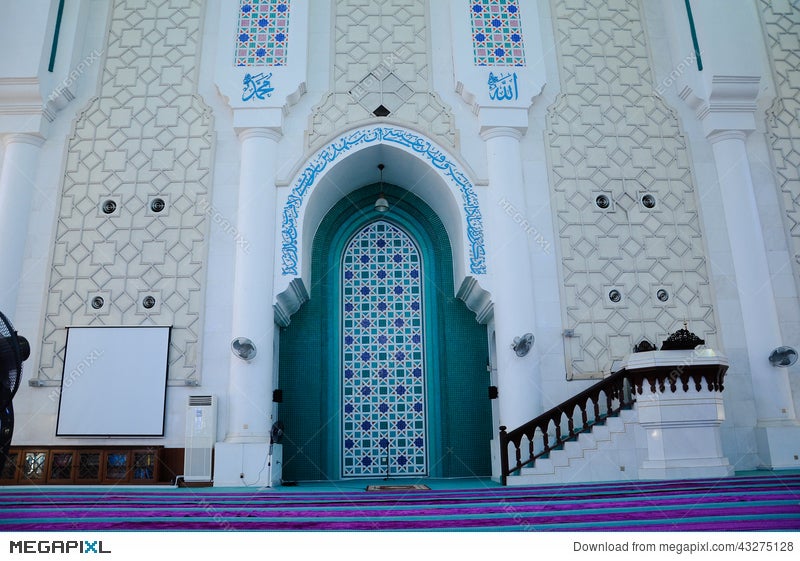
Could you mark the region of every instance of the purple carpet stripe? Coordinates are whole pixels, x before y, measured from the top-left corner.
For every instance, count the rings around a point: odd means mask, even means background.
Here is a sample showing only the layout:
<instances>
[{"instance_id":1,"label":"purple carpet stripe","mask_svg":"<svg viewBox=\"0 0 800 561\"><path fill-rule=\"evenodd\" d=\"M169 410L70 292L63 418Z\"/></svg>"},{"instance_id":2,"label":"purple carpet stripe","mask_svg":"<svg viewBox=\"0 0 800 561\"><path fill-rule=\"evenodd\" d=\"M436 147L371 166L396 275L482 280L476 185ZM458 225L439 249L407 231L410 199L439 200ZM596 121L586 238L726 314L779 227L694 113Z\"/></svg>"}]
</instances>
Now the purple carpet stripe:
<instances>
[{"instance_id":1,"label":"purple carpet stripe","mask_svg":"<svg viewBox=\"0 0 800 561\"><path fill-rule=\"evenodd\" d=\"M254 505L235 509L226 504L218 504L206 501L203 508L213 508L215 515L224 517L249 516L274 516L282 514L305 517L325 516L332 514L342 517L349 516L362 516L373 513L390 512L394 515L413 516L436 516L443 512L465 514L505 514L511 509L516 513L528 513L544 511L549 513L574 511L585 512L599 510L610 512L616 509L626 510L625 506L616 506L612 503L598 502L568 504L562 503L555 504L547 503L536 504L526 503L485 506L471 506L456 502L424 508L398 503L390 510L383 510L379 507L367 506L359 502L355 510L352 504L334 509L320 510L308 510L308 505L274 505L266 508ZM648 500L637 503L636 508L640 511L661 509L673 511L680 508L703 509L707 512L717 506L728 512L734 509L746 509L751 513L758 513L760 509L767 509L788 504L791 512L795 505L800 503L800 494L783 497L738 497L734 503L729 497L689 498L659 501ZM105 503L100 506L80 506L50 504L39 508L32 508L27 505L16 507L20 518L47 518L56 517L66 512L72 512L76 515L85 514L94 517L119 518L148 515L174 516L192 516L197 510L170 505L154 511L147 507L133 507L121 511L119 506Z\"/></svg>"},{"instance_id":2,"label":"purple carpet stripe","mask_svg":"<svg viewBox=\"0 0 800 561\"><path fill-rule=\"evenodd\" d=\"M770 475L711 480L628 482L528 487L481 487L424 491L366 492L362 490L313 492L284 489L259 490L177 489L61 489L9 487L0 489L0 531L147 530L206 530L362 531L423 530L654 531L759 531L800 530L800 475Z\"/></svg>"}]
</instances>

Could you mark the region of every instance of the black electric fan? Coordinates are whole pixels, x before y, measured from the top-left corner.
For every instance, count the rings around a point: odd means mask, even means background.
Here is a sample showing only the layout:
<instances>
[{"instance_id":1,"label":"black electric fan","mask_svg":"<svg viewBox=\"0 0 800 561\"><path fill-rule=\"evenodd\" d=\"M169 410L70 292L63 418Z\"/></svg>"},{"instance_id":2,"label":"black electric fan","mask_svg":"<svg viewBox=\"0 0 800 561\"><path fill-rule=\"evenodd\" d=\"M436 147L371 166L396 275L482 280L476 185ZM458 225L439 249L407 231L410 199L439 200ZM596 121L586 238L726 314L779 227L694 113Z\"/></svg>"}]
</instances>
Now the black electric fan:
<instances>
[{"instance_id":1,"label":"black electric fan","mask_svg":"<svg viewBox=\"0 0 800 561\"><path fill-rule=\"evenodd\" d=\"M24 337L19 336L6 316L0 312L0 474L4 471L13 435L14 418L12 400L19 387L22 375L22 364L30 355L30 345Z\"/></svg>"}]
</instances>

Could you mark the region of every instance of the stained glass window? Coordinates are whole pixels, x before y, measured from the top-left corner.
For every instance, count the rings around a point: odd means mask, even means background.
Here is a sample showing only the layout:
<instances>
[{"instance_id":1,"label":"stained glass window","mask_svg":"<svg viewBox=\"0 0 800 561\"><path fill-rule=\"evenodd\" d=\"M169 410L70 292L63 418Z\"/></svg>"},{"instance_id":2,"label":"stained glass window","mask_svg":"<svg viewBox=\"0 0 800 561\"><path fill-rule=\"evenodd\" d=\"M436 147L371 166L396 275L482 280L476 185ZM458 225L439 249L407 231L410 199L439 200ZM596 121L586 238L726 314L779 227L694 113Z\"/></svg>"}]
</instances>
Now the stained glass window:
<instances>
[{"instance_id":1,"label":"stained glass window","mask_svg":"<svg viewBox=\"0 0 800 561\"><path fill-rule=\"evenodd\" d=\"M26 452L24 457L23 476L27 479L35 480L36 479L42 479L45 474L46 452Z\"/></svg>"},{"instance_id":2,"label":"stained glass window","mask_svg":"<svg viewBox=\"0 0 800 561\"><path fill-rule=\"evenodd\" d=\"M285 66L287 61L289 26L290 0L240 0L235 53L235 66Z\"/></svg>"},{"instance_id":3,"label":"stained glass window","mask_svg":"<svg viewBox=\"0 0 800 561\"><path fill-rule=\"evenodd\" d=\"M427 475L426 447L424 329L423 275L421 255L411 237L401 229L386 221L376 221L366 226L351 239L344 251L342 269L342 477Z\"/></svg>"},{"instance_id":4,"label":"stained glass window","mask_svg":"<svg viewBox=\"0 0 800 561\"><path fill-rule=\"evenodd\" d=\"M470 5L474 58L475 66L526 66L522 28L518 0L473 0Z\"/></svg>"},{"instance_id":5,"label":"stained glass window","mask_svg":"<svg viewBox=\"0 0 800 561\"><path fill-rule=\"evenodd\" d=\"M127 475L127 463L128 457L126 453L122 452L120 453L108 453L106 460L106 470L105 475L107 479L125 479Z\"/></svg>"},{"instance_id":6,"label":"stained glass window","mask_svg":"<svg viewBox=\"0 0 800 561\"><path fill-rule=\"evenodd\" d=\"M95 480L99 478L101 461L99 452L79 452L78 471L78 479L83 480Z\"/></svg>"},{"instance_id":7,"label":"stained glass window","mask_svg":"<svg viewBox=\"0 0 800 561\"><path fill-rule=\"evenodd\" d=\"M133 480L151 480L154 478L155 462L155 454L151 452L134 452L133 459Z\"/></svg>"},{"instance_id":8,"label":"stained glass window","mask_svg":"<svg viewBox=\"0 0 800 561\"><path fill-rule=\"evenodd\" d=\"M53 480L62 479L71 479L72 475L72 471L74 454L71 452L53 452L51 459L50 474L49 479Z\"/></svg>"},{"instance_id":9,"label":"stained glass window","mask_svg":"<svg viewBox=\"0 0 800 561\"><path fill-rule=\"evenodd\" d=\"M7 480L12 480L16 478L17 474L17 464L19 457L19 452L9 452L6 457L6 461L0 474L0 479Z\"/></svg>"}]
</instances>

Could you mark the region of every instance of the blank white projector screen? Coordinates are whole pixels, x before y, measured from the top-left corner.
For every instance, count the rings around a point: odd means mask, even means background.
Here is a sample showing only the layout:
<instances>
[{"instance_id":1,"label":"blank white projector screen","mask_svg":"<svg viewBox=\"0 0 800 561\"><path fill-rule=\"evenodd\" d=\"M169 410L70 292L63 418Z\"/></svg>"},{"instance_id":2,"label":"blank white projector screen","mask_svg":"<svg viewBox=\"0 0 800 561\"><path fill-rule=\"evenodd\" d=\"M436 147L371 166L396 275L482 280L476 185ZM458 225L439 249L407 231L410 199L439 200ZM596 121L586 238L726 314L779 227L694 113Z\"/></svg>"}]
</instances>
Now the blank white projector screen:
<instances>
[{"instance_id":1,"label":"blank white projector screen","mask_svg":"<svg viewBox=\"0 0 800 561\"><path fill-rule=\"evenodd\" d=\"M70 327L68 330L56 436L163 436L170 327Z\"/></svg>"}]
</instances>

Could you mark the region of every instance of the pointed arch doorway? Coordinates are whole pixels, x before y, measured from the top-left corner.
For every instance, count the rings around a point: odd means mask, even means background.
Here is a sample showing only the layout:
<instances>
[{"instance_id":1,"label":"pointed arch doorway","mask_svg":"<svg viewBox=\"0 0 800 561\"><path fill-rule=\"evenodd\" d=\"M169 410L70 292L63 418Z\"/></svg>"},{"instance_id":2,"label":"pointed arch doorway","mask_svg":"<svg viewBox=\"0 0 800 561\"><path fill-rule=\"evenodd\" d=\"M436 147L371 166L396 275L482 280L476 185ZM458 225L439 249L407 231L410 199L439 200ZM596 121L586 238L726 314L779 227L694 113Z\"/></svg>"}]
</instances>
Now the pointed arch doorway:
<instances>
[{"instance_id":1,"label":"pointed arch doorway","mask_svg":"<svg viewBox=\"0 0 800 561\"><path fill-rule=\"evenodd\" d=\"M447 232L435 213L421 199L400 188L383 184L382 189L393 205L387 214L373 210L380 188L375 184L350 193L327 213L314 236L309 299L280 333L279 382L284 398L278 415L285 425L283 480L308 480L364 478L489 476L490 472L491 407L487 394L487 330L454 294L452 254Z\"/></svg>"}]
</instances>

